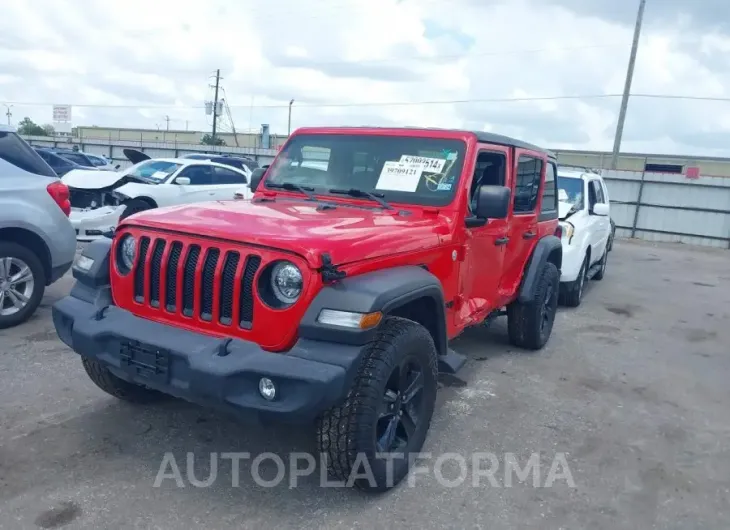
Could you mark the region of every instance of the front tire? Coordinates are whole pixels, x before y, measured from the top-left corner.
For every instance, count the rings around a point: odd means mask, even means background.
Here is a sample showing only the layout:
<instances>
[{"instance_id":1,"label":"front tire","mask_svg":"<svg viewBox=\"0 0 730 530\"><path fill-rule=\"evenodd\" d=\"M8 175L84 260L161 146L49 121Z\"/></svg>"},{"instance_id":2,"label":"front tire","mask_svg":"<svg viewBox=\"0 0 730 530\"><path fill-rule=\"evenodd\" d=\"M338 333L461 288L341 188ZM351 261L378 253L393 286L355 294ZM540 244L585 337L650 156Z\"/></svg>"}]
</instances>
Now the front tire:
<instances>
[{"instance_id":1,"label":"front tire","mask_svg":"<svg viewBox=\"0 0 730 530\"><path fill-rule=\"evenodd\" d=\"M591 278L594 280L599 281L603 279L604 277L607 265L608 249L606 249L602 258L600 268L598 272Z\"/></svg>"},{"instance_id":2,"label":"front tire","mask_svg":"<svg viewBox=\"0 0 730 530\"><path fill-rule=\"evenodd\" d=\"M551 334L558 305L559 279L559 272L555 264L547 262L544 266L537 284L533 298L527 302L514 302L508 306L508 329L510 341L515 346L531 350L539 350L546 344Z\"/></svg>"},{"instance_id":3,"label":"front tire","mask_svg":"<svg viewBox=\"0 0 730 530\"><path fill-rule=\"evenodd\" d=\"M148 404L163 400L166 396L159 392L125 381L117 377L99 362L95 360L86 358L82 358L82 364L87 374L95 385L108 394L118 399L132 403L141 404Z\"/></svg>"},{"instance_id":4,"label":"front tire","mask_svg":"<svg viewBox=\"0 0 730 530\"><path fill-rule=\"evenodd\" d=\"M151 209L154 207L145 200L136 199L132 199L126 206L124 210L121 214L119 220L121 221L134 214Z\"/></svg>"},{"instance_id":5,"label":"front tire","mask_svg":"<svg viewBox=\"0 0 730 530\"><path fill-rule=\"evenodd\" d=\"M568 307L578 307L581 303L584 290L588 266L588 255L586 255L581 265L577 279L572 282L567 282L560 285L560 303Z\"/></svg>"},{"instance_id":6,"label":"front tire","mask_svg":"<svg viewBox=\"0 0 730 530\"><path fill-rule=\"evenodd\" d=\"M28 320L34 313L41 301L45 290L46 280L46 274L40 259L35 253L26 247L10 242L0 242L0 329L9 328L20 324Z\"/></svg>"},{"instance_id":7,"label":"front tire","mask_svg":"<svg viewBox=\"0 0 730 530\"><path fill-rule=\"evenodd\" d=\"M358 373L344 403L329 410L318 420L317 437L319 452L326 458L329 473L338 480L366 491L385 491L397 485L408 473L412 459L411 455L420 451L425 441L434 409L437 390L437 353L431 334L418 323L402 318L388 317L362 359Z\"/></svg>"}]
</instances>

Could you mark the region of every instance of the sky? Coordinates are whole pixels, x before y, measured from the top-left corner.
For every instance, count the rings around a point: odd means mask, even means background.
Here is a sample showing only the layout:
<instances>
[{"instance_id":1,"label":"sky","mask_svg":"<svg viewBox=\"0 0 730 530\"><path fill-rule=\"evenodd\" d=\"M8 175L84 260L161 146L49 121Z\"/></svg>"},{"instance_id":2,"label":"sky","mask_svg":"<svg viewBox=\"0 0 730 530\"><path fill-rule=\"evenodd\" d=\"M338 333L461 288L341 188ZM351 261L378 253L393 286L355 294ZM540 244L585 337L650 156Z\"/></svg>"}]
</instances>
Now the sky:
<instances>
[{"instance_id":1,"label":"sky","mask_svg":"<svg viewBox=\"0 0 730 530\"><path fill-rule=\"evenodd\" d=\"M13 125L26 116L41 124L52 122L52 104L72 104L72 125L210 130L211 118L205 115L204 102L213 98L214 70L221 70L221 96L228 102L236 129L248 131L269 123L272 133L286 134L289 102L293 98L292 127L323 125L427 126L485 130L510 135L553 149L608 150L612 148L639 0L321 0L305 2L298 0L145 0L0 0L0 120L10 104ZM622 144L623 152L730 156L730 3L726 0L648 0Z\"/></svg>"}]
</instances>

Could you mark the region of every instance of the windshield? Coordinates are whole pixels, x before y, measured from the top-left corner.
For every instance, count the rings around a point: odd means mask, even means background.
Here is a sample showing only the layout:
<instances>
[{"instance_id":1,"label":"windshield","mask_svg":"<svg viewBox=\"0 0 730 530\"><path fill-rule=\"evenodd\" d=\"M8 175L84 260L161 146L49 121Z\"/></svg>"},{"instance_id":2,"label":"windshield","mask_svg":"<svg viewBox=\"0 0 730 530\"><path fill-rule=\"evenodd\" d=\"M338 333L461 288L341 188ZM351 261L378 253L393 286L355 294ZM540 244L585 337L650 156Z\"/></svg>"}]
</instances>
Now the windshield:
<instances>
[{"instance_id":1,"label":"windshield","mask_svg":"<svg viewBox=\"0 0 730 530\"><path fill-rule=\"evenodd\" d=\"M582 179L559 176L558 180L559 194L558 198L560 202L571 204L575 209L579 210L583 208L583 196L584 188Z\"/></svg>"},{"instance_id":2,"label":"windshield","mask_svg":"<svg viewBox=\"0 0 730 530\"><path fill-rule=\"evenodd\" d=\"M264 183L268 189L277 189L276 185L285 183L314 188L316 194L329 194L332 189L356 189L376 194L391 202L441 206L450 203L456 190L464 159L465 143L460 140L427 138L360 135L298 135L286 144L269 170Z\"/></svg>"},{"instance_id":3,"label":"windshield","mask_svg":"<svg viewBox=\"0 0 730 530\"><path fill-rule=\"evenodd\" d=\"M181 164L166 161L154 160L147 160L139 163L129 169L125 174L127 176L132 176L154 183L160 183L166 179L180 168Z\"/></svg>"}]
</instances>

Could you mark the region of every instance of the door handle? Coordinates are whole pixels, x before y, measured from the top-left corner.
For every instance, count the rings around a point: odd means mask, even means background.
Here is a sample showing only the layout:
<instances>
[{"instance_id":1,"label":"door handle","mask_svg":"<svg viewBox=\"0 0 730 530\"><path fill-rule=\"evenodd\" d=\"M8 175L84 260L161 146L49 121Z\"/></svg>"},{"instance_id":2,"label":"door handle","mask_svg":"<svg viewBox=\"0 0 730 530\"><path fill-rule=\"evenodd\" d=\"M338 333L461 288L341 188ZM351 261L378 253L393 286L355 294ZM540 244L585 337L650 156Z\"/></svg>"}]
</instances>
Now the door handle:
<instances>
[{"instance_id":1,"label":"door handle","mask_svg":"<svg viewBox=\"0 0 730 530\"><path fill-rule=\"evenodd\" d=\"M536 233L530 231L523 233L523 239L529 240L530 239L534 238L536 235Z\"/></svg>"},{"instance_id":2,"label":"door handle","mask_svg":"<svg viewBox=\"0 0 730 530\"><path fill-rule=\"evenodd\" d=\"M509 240L509 237L502 237L495 240L495 245L499 246L507 244Z\"/></svg>"}]
</instances>

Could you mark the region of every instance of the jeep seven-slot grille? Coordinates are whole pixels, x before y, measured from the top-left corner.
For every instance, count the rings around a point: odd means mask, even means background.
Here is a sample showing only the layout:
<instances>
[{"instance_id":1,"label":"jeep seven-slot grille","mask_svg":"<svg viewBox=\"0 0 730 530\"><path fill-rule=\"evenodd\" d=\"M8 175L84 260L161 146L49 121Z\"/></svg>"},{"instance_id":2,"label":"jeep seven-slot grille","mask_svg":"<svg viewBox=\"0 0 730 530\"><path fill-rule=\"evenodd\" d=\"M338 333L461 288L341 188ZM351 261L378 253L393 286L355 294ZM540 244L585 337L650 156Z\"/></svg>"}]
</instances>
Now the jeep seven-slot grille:
<instances>
[{"instance_id":1,"label":"jeep seven-slot grille","mask_svg":"<svg viewBox=\"0 0 730 530\"><path fill-rule=\"evenodd\" d=\"M242 256L238 251L229 250L224 252L215 247L203 248L195 244L187 245L179 241L169 241L159 238L153 240L144 235L140 240L137 265L134 271L134 301L156 308L161 308L170 313L181 313L185 316L208 322L213 320L215 302L217 298L218 322L224 325L231 325L237 312L239 319L239 326L244 329L251 329L253 323L254 303L253 305L255 275L261 264L261 257L254 255ZM239 300L235 299L235 292L240 292ZM240 278L240 286L236 285L236 277ZM167 261L167 267L163 267L163 260Z\"/></svg>"}]
</instances>

